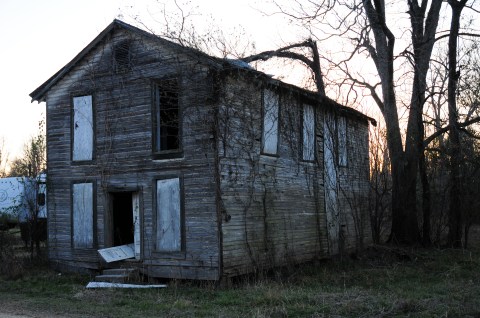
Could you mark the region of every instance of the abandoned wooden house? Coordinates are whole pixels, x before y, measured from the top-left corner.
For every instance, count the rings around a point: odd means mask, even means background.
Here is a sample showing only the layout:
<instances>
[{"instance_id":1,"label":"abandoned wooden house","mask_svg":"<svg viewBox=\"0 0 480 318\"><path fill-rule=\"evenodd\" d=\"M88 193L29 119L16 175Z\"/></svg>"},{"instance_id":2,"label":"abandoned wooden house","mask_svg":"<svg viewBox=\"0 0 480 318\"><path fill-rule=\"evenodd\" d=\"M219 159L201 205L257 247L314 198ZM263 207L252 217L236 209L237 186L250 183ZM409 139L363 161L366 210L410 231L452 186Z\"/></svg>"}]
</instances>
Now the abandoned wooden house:
<instances>
[{"instance_id":1,"label":"abandoned wooden house","mask_svg":"<svg viewBox=\"0 0 480 318\"><path fill-rule=\"evenodd\" d=\"M369 169L368 158L368 117L357 111L340 105L326 97L279 81L238 61L212 57L193 49L181 46L120 21L115 20L70 62L29 95L33 101L46 102L47 114L48 196L48 255L52 265L63 270L99 270L106 267L133 266L151 277L216 280L319 259L361 247L370 236L367 202ZM131 243L134 254L132 259L105 264L97 250Z\"/></svg>"}]
</instances>

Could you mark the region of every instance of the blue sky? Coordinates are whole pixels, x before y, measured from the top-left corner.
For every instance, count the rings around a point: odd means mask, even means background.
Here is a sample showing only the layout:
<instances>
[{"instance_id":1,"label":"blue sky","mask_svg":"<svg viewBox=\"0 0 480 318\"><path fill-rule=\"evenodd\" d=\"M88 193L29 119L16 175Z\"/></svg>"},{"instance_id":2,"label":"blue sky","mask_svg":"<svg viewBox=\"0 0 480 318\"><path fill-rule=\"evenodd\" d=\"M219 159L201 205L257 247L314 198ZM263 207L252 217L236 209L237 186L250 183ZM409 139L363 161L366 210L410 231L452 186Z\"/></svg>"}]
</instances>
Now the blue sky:
<instances>
[{"instance_id":1,"label":"blue sky","mask_svg":"<svg viewBox=\"0 0 480 318\"><path fill-rule=\"evenodd\" d=\"M155 0L84 0L80 1L62 0L0 0L0 37L2 45L0 52L0 90L2 98L0 120L0 143L3 138L10 161L20 154L26 141L38 132L38 123L45 115L45 103L31 103L29 94L67 63L105 28L105 27L121 14L127 22L131 22L128 17L138 13L148 24L148 16L159 8ZM255 35L258 46L272 47L275 40L283 36L278 23L264 22L261 13L252 7L259 7L260 0L237 0L233 9L231 1L201 0L192 0L193 5L198 4L202 13L211 13L217 22L231 26L242 24L246 31ZM164 1L172 4L172 0Z\"/></svg>"}]
</instances>

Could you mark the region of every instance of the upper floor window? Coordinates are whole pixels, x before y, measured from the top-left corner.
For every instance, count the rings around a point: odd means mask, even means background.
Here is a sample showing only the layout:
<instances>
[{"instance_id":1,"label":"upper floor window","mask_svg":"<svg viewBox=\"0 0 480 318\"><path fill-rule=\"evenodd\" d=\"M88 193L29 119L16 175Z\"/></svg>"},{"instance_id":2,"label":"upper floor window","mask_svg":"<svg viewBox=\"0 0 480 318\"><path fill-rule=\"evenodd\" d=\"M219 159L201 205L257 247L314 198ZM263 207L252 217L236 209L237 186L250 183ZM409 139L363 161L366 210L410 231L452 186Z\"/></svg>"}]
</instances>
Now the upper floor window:
<instances>
[{"instance_id":1,"label":"upper floor window","mask_svg":"<svg viewBox=\"0 0 480 318\"><path fill-rule=\"evenodd\" d=\"M338 165L341 166L347 166L347 122L345 117L341 116L342 117L338 117L337 141L338 143L337 150L338 148Z\"/></svg>"},{"instance_id":2,"label":"upper floor window","mask_svg":"<svg viewBox=\"0 0 480 318\"><path fill-rule=\"evenodd\" d=\"M87 161L93 159L93 152L94 130L93 120L92 97L90 94L85 96L78 96L73 98L73 118L72 127L73 134L72 161Z\"/></svg>"},{"instance_id":3,"label":"upper floor window","mask_svg":"<svg viewBox=\"0 0 480 318\"><path fill-rule=\"evenodd\" d=\"M124 72L130 70L132 66L131 42L130 40L124 40L114 46L113 50L114 66L116 72Z\"/></svg>"},{"instance_id":4,"label":"upper floor window","mask_svg":"<svg viewBox=\"0 0 480 318\"><path fill-rule=\"evenodd\" d=\"M155 153L167 154L170 153L177 153L181 150L180 135L180 120L179 111L178 88L177 80L174 79L158 81L154 86L154 101L153 124L153 148Z\"/></svg>"},{"instance_id":5,"label":"upper floor window","mask_svg":"<svg viewBox=\"0 0 480 318\"><path fill-rule=\"evenodd\" d=\"M302 152L302 156L303 160L310 161L315 160L315 111L312 105L304 104L303 107L303 125L302 133L303 137Z\"/></svg>"},{"instance_id":6,"label":"upper floor window","mask_svg":"<svg viewBox=\"0 0 480 318\"><path fill-rule=\"evenodd\" d=\"M262 148L262 153L267 154L276 155L278 150L278 133L279 111L279 101L278 96L273 91L266 89L263 95L263 125Z\"/></svg>"}]
</instances>

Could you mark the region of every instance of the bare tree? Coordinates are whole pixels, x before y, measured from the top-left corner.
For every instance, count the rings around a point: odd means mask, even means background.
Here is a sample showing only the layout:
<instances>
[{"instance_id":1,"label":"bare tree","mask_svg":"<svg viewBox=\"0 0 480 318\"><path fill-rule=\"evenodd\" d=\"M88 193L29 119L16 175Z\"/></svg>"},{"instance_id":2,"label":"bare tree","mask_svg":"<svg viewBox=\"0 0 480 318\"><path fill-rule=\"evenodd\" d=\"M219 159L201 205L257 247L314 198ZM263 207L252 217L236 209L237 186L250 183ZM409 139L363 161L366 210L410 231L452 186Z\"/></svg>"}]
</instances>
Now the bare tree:
<instances>
[{"instance_id":1,"label":"bare tree","mask_svg":"<svg viewBox=\"0 0 480 318\"><path fill-rule=\"evenodd\" d=\"M0 138L0 178L6 177L8 175L7 174L8 154L5 149L5 145L3 137L1 140Z\"/></svg>"},{"instance_id":2,"label":"bare tree","mask_svg":"<svg viewBox=\"0 0 480 318\"><path fill-rule=\"evenodd\" d=\"M13 160L10 169L9 176L21 176L36 177L42 172L46 170L46 144L44 126L44 122L40 120L39 125L39 133L35 136L31 137L29 141L25 143L22 155L18 157Z\"/></svg>"},{"instance_id":3,"label":"bare tree","mask_svg":"<svg viewBox=\"0 0 480 318\"><path fill-rule=\"evenodd\" d=\"M316 41L309 39L300 43L285 46L276 50L266 51L246 57L242 58L242 60L248 63L260 60L266 61L274 57L297 60L305 64L305 65L312 73L318 94L325 95L325 86L320 64L320 57ZM299 48L305 48L309 49L311 57L308 57L307 54L294 51L294 50Z\"/></svg>"},{"instance_id":4,"label":"bare tree","mask_svg":"<svg viewBox=\"0 0 480 318\"><path fill-rule=\"evenodd\" d=\"M454 247L461 247L463 216L461 194L461 187L462 183L460 179L461 152L460 131L458 126L457 93L457 83L459 75L457 71L457 54L458 38L460 30L460 20L462 11L466 5L467 0L447 0L452 10L452 14L448 46L448 58L449 62L448 83L448 115L450 128L449 133L450 149L451 153L450 174L451 185L450 194L449 227L448 243Z\"/></svg>"},{"instance_id":5,"label":"bare tree","mask_svg":"<svg viewBox=\"0 0 480 318\"><path fill-rule=\"evenodd\" d=\"M238 26L232 29L221 28L215 20L213 16L204 14L200 12L198 7L192 5L191 1L185 0L176 0L169 2L157 1L158 14L150 16L154 22L155 27L150 26L150 24L145 22L139 15L133 15L132 17L138 25L152 33L172 41L186 47L192 48L210 55L224 58L245 56L251 52L255 45L242 27Z\"/></svg>"},{"instance_id":6,"label":"bare tree","mask_svg":"<svg viewBox=\"0 0 480 318\"><path fill-rule=\"evenodd\" d=\"M384 240L387 226L391 224L391 174L389 168L390 164L386 142L385 133L385 128L377 127L370 130L370 182L369 205L370 219L373 242L379 244Z\"/></svg>"},{"instance_id":7,"label":"bare tree","mask_svg":"<svg viewBox=\"0 0 480 318\"><path fill-rule=\"evenodd\" d=\"M20 220L20 225L22 234L22 238L26 244L30 242L30 252L32 259L34 255L34 244L36 247L37 256L40 254L40 241L46 239L46 220L41 218L40 211L45 205L45 198L46 185L42 185L45 181L41 174L46 172L46 142L44 126L44 121L39 121L39 133L35 136L31 137L29 141L25 143L23 153L21 157L17 157L12 163L9 175L12 176L23 177L25 189L29 189L25 193L25 211L23 211Z\"/></svg>"},{"instance_id":8,"label":"bare tree","mask_svg":"<svg viewBox=\"0 0 480 318\"><path fill-rule=\"evenodd\" d=\"M348 37L353 45L342 61L328 61L344 73L344 79L339 79L340 84L361 87L369 92L382 114L386 124L387 137L392 176L392 219L391 240L399 243L414 244L421 240L417 218L417 187L418 163L424 148L423 123L423 112L426 99L427 79L432 54L437 38L437 27L441 18L442 0L407 1L397 5L393 10L386 2L366 0L356 1L323 1L319 3L297 0L294 7L276 2L276 6L280 11L310 30L314 38L321 39L319 34L325 34L325 28L331 31L323 39L337 35L342 38ZM362 54L373 62L378 78L376 83L361 74L354 72L353 58ZM399 113L403 101L396 96L400 78L412 88L402 93L402 97L409 93L408 107L404 110L407 115L405 134ZM402 5L407 9L407 15L410 26L400 30L401 23L388 17L399 10L403 10ZM397 37L393 32L403 32L411 35L400 54L396 44ZM401 60L405 61L404 66L408 66L408 71L394 66ZM443 133L451 128L444 127Z\"/></svg>"}]
</instances>

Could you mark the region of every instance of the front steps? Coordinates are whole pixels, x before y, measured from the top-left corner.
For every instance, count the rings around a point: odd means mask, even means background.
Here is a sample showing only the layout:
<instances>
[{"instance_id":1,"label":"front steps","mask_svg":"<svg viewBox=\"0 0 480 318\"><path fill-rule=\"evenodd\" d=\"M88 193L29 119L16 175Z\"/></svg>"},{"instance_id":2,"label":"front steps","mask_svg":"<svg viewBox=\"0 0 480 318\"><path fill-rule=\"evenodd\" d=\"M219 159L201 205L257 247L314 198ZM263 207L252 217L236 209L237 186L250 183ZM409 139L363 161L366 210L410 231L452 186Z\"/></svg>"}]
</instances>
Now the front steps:
<instances>
[{"instance_id":1,"label":"front steps","mask_svg":"<svg viewBox=\"0 0 480 318\"><path fill-rule=\"evenodd\" d=\"M102 274L95 277L95 282L122 283L120 284L128 283L139 283L143 282L142 277L137 269L129 268L119 268L117 269L107 269L103 270Z\"/></svg>"}]
</instances>

